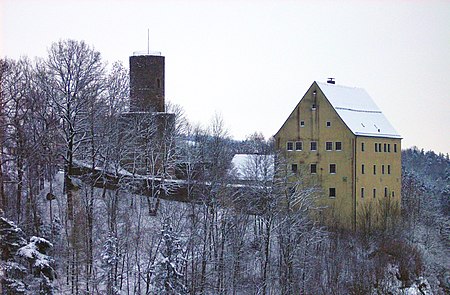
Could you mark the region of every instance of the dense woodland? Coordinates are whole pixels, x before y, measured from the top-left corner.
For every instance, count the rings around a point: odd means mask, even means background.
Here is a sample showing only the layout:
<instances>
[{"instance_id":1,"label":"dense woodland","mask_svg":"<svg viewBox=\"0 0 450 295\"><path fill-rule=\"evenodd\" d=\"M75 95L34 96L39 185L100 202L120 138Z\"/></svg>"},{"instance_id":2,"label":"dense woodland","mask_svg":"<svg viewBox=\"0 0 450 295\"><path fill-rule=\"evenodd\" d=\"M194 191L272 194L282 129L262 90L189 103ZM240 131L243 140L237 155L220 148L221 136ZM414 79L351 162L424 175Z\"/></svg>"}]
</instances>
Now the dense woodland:
<instances>
[{"instance_id":1,"label":"dense woodland","mask_svg":"<svg viewBox=\"0 0 450 295\"><path fill-rule=\"evenodd\" d=\"M214 116L208 126L192 126L180 106L168 105L168 111L175 113L175 126L170 131L170 138L152 142L154 128L142 128L142 122L132 121L123 129L123 113L127 111L129 92L128 70L120 63L107 65L96 50L81 41L63 40L50 45L46 58L12 60L0 59L0 260L1 294L449 294L450 262L450 161L448 156L415 148L402 151L403 168L401 218L387 218L382 227L363 226L355 231L325 226L312 220L310 212L317 209L314 200L323 194L313 180L300 173L294 176L285 171L270 172L270 163L255 157L245 168L251 185L239 185L231 165L232 156L237 153L274 154L273 143L256 132L243 141L233 141L219 115ZM115 186L97 185L104 176L94 172L99 170L116 178ZM167 200L164 196L176 195L181 185L186 189L183 201ZM76 176L74 170L81 165L89 172ZM140 194L138 183L145 182L146 194Z\"/></svg>"}]
</instances>

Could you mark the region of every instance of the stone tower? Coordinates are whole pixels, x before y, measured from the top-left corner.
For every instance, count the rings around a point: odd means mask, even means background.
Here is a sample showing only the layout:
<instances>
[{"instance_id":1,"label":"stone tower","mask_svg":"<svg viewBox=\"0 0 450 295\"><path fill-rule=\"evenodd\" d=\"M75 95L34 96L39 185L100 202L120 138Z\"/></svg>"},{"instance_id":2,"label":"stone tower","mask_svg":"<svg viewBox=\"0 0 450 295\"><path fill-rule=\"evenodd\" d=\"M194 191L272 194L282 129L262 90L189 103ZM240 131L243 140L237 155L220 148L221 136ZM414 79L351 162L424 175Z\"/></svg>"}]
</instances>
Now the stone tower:
<instances>
[{"instance_id":1,"label":"stone tower","mask_svg":"<svg viewBox=\"0 0 450 295\"><path fill-rule=\"evenodd\" d=\"M137 56L130 56L130 112L165 112L165 57L160 55L139 55Z\"/></svg>"}]
</instances>

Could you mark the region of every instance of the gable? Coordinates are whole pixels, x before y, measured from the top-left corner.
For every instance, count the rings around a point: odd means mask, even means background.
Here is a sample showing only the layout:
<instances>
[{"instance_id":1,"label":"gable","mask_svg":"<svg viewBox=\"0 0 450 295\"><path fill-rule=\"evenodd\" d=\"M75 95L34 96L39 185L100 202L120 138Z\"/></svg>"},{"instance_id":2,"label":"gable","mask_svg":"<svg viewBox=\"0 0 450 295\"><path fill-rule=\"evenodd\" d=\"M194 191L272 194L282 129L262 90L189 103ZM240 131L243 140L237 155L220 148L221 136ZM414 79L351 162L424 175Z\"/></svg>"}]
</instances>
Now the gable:
<instances>
[{"instance_id":1,"label":"gable","mask_svg":"<svg viewBox=\"0 0 450 295\"><path fill-rule=\"evenodd\" d=\"M318 121L314 123L312 122L319 119L319 112L321 113L320 117L330 119L334 118L335 122L339 124L351 133L351 130L346 125L333 106L327 99L323 93L320 93L320 89L316 82L314 82L305 93L274 136L276 139L282 132L286 137L286 130L288 133L291 140L295 137L301 138L300 137L306 138L311 137L313 130L311 129L313 125L319 124ZM317 101L313 103L313 93L318 91ZM302 129L299 123L304 120L306 120L306 127ZM312 110L312 107L316 102L318 106L317 112ZM303 136L299 136L301 132Z\"/></svg>"}]
</instances>

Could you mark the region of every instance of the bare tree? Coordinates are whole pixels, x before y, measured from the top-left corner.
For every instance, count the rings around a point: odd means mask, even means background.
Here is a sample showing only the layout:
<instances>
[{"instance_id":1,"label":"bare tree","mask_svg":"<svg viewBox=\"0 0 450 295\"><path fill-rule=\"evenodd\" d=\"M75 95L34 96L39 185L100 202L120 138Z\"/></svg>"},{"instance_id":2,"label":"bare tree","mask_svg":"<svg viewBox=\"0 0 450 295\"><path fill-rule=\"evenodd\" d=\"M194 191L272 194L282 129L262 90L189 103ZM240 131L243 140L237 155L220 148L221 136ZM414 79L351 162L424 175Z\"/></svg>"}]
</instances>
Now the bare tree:
<instances>
[{"instance_id":1,"label":"bare tree","mask_svg":"<svg viewBox=\"0 0 450 295\"><path fill-rule=\"evenodd\" d=\"M64 141L60 151L61 155L64 159L64 174L65 190L67 197L67 219L69 227L67 231L68 250L67 254L69 261L67 274L72 286L72 292L77 293L79 286L78 278L79 272L78 261L80 252L78 246L80 241L76 231L80 229L84 222L81 218L76 219L75 216L81 217L81 205L79 199L75 199L77 204L74 204L74 194L76 187L71 180L76 156L80 145L86 141L88 134L86 121L89 116L85 116L89 111L89 102L95 99L103 82L104 66L101 60L100 53L91 48L84 41L63 40L52 44L48 52L48 57L38 66L38 74L39 84L43 92L47 94L50 105L59 117L61 126L59 130ZM81 222L80 226L73 226L72 222Z\"/></svg>"},{"instance_id":2,"label":"bare tree","mask_svg":"<svg viewBox=\"0 0 450 295\"><path fill-rule=\"evenodd\" d=\"M274 184L277 195L276 225L277 229L279 274L278 278L281 294L291 294L296 290L301 290L302 293L306 292L306 283L309 278L308 269L310 262L311 250L316 243L321 239L322 234L320 228L311 217L316 207L316 200L320 195L320 190L313 180L308 178L301 170L296 173L291 171L286 164L283 158L279 156L276 163L277 167Z\"/></svg>"},{"instance_id":3,"label":"bare tree","mask_svg":"<svg viewBox=\"0 0 450 295\"><path fill-rule=\"evenodd\" d=\"M98 90L99 86L102 82L104 71L104 66L101 60L100 53L91 48L83 41L64 40L57 43L53 43L49 50L47 58L39 69L40 84L49 97L56 112L59 116L62 123L61 131L65 142L62 151L62 155L65 160L65 177L67 192L68 219L73 220L73 205L72 194L70 188L70 177L74 164L74 160L78 147L86 138L86 133L83 114L87 111L89 100L98 94Z\"/></svg>"},{"instance_id":4,"label":"bare tree","mask_svg":"<svg viewBox=\"0 0 450 295\"><path fill-rule=\"evenodd\" d=\"M8 59L8 69L5 73L5 77L2 81L3 94L6 117L6 128L8 131L5 138L8 147L10 159L14 162L17 187L15 204L16 206L15 216L18 224L22 221L22 202L23 192L26 187L25 176L26 170L27 146L29 138L26 133L26 125L30 119L29 114L31 111L32 100L30 92L32 71L31 66L28 60L24 59L17 62Z\"/></svg>"},{"instance_id":5,"label":"bare tree","mask_svg":"<svg viewBox=\"0 0 450 295\"><path fill-rule=\"evenodd\" d=\"M8 205L7 197L5 192L4 175L3 169L4 165L4 151L3 153L4 148L6 131L5 112L4 110L6 106L5 100L6 100L4 92L4 83L7 72L8 67L7 60L0 59L0 207L5 209Z\"/></svg>"}]
</instances>

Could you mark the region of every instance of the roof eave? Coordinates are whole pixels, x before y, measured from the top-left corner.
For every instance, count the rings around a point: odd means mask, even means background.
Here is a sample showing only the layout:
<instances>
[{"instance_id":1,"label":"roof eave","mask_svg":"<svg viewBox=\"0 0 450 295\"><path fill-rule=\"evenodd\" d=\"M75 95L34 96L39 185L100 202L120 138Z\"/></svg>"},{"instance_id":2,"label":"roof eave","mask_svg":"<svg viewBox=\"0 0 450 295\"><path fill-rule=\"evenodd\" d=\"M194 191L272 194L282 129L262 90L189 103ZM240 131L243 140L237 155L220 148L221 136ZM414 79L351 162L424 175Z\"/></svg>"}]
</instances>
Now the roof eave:
<instances>
[{"instance_id":1,"label":"roof eave","mask_svg":"<svg viewBox=\"0 0 450 295\"><path fill-rule=\"evenodd\" d=\"M385 138L402 139L403 139L400 135L390 134L377 134L371 133L355 132L351 132L356 136L374 137Z\"/></svg>"}]
</instances>

